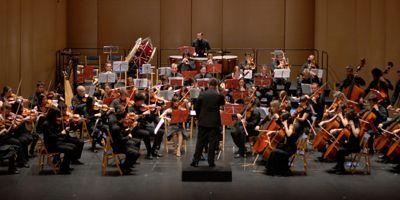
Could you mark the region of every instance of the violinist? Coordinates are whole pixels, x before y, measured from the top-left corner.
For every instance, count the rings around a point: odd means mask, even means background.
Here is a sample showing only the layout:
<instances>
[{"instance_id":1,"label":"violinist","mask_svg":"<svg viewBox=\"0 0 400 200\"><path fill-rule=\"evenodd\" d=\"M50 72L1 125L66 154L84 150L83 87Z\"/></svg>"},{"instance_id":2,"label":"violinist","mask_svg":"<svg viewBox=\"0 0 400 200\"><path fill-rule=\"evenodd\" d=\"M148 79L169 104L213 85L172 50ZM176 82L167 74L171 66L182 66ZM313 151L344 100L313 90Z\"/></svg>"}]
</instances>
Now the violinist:
<instances>
[{"instance_id":1,"label":"violinist","mask_svg":"<svg viewBox=\"0 0 400 200\"><path fill-rule=\"evenodd\" d=\"M8 159L8 173L11 174L18 174L19 170L15 167L15 161L17 157L18 153L18 148L20 148L16 145L13 145L8 142L7 141L5 135L9 133L5 125L5 120L3 116L4 115L0 115L0 158L1 160ZM0 101L0 107L3 107L3 102Z\"/></svg>"},{"instance_id":2,"label":"violinist","mask_svg":"<svg viewBox=\"0 0 400 200\"><path fill-rule=\"evenodd\" d=\"M258 134L255 129L257 125L259 125L261 118L259 111L255 109L256 105L253 101L250 105L247 105L247 109L245 113L243 114L238 113L233 117L236 117L238 121L235 124L231 133L232 138L235 144L239 149L235 156L235 158L241 158L245 157L246 153L246 151L245 144L249 137L253 136L257 136Z\"/></svg>"},{"instance_id":3,"label":"violinist","mask_svg":"<svg viewBox=\"0 0 400 200\"><path fill-rule=\"evenodd\" d=\"M363 78L354 73L354 70L352 66L347 66L346 69L346 78L340 83L339 87L339 91L343 91L344 89L348 87L353 83L360 87L365 85L366 84Z\"/></svg>"},{"instance_id":4,"label":"violinist","mask_svg":"<svg viewBox=\"0 0 400 200\"><path fill-rule=\"evenodd\" d=\"M136 128L137 124L134 118L136 117L131 113L116 123L112 125L110 132L111 132L112 142L112 148L115 153L123 153L126 157L124 162L120 166L122 171L125 175L130 173L133 170L131 169L136 162L140 155L139 151L140 141L139 139L134 138L134 129Z\"/></svg>"},{"instance_id":5,"label":"violinist","mask_svg":"<svg viewBox=\"0 0 400 200\"><path fill-rule=\"evenodd\" d=\"M118 121L125 117L126 113L127 113L129 104L131 103L130 99L127 94L126 89L122 88L121 88L116 91L118 97L111 102L110 106L115 112L114 114Z\"/></svg>"},{"instance_id":6,"label":"violinist","mask_svg":"<svg viewBox=\"0 0 400 200\"><path fill-rule=\"evenodd\" d=\"M183 123L172 124L170 123L168 127L168 133L167 138L169 139L173 138L174 142L175 140L176 147L175 152L176 150L176 155L177 157L181 157L181 153L183 141L188 139L188 136L186 131L182 124ZM171 100L172 104L171 108L166 109L161 116L161 118L164 118L168 121L170 121L172 117L172 111L175 110L180 109L178 110L183 110L187 109L180 106L179 98L175 97L174 96Z\"/></svg>"},{"instance_id":7,"label":"violinist","mask_svg":"<svg viewBox=\"0 0 400 200\"><path fill-rule=\"evenodd\" d=\"M360 124L359 119L356 112L353 110L349 110L344 118L343 115L339 115L340 120L345 128L337 130L339 131L337 132L345 131L349 131L350 133L348 140L341 144L337 152L336 156L336 160L337 164L330 170L327 171L330 173L341 174L345 174L345 156L349 155L351 153L355 153L360 151L359 137L360 129Z\"/></svg>"},{"instance_id":8,"label":"violinist","mask_svg":"<svg viewBox=\"0 0 400 200\"><path fill-rule=\"evenodd\" d=\"M282 128L285 134L285 139L279 144L278 144L277 148L273 149L265 165L268 175L290 176L292 174L290 170L289 162L289 158L296 152L297 148L296 143L299 136L298 133L295 132L293 122L293 118L291 118L289 113L285 112L280 117L279 123L282 123ZM269 135L278 131L273 131L268 133ZM277 130L280 131L282 130Z\"/></svg>"},{"instance_id":9,"label":"violinist","mask_svg":"<svg viewBox=\"0 0 400 200\"><path fill-rule=\"evenodd\" d=\"M279 108L281 111L288 111L288 113L291 109L291 103L290 98L285 90L283 90L279 92L279 99L280 103Z\"/></svg>"},{"instance_id":10,"label":"violinist","mask_svg":"<svg viewBox=\"0 0 400 200\"><path fill-rule=\"evenodd\" d=\"M73 169L70 166L71 160L77 157L76 155L80 153L77 150L77 145L70 143L65 140L66 136L66 133L62 126L62 115L59 109L55 108L51 108L48 113L45 121L43 125L44 129L43 135L44 139L44 143L49 153L55 152L59 152L65 154L61 162L59 174L70 174Z\"/></svg>"},{"instance_id":11,"label":"violinist","mask_svg":"<svg viewBox=\"0 0 400 200\"><path fill-rule=\"evenodd\" d=\"M8 102L10 97L13 97L14 95L11 87L7 86L5 86L4 85L3 90L0 96L1 97L0 101L1 100L4 102Z\"/></svg>"},{"instance_id":12,"label":"violinist","mask_svg":"<svg viewBox=\"0 0 400 200\"><path fill-rule=\"evenodd\" d=\"M84 112L86 104L86 98L87 98L85 94L85 87L81 85L79 86L78 86L76 90L77 94L75 95L74 96L71 100L72 109L76 115L77 114L84 115Z\"/></svg>"},{"instance_id":13,"label":"violinist","mask_svg":"<svg viewBox=\"0 0 400 200\"><path fill-rule=\"evenodd\" d=\"M391 82L382 75L384 75L382 71L378 68L374 68L371 72L373 79L366 89L363 97L365 98L370 92L372 88L381 92L382 92L385 97L384 98L382 101L382 105L386 107L389 105L390 105L389 90L393 90L393 86Z\"/></svg>"},{"instance_id":14,"label":"violinist","mask_svg":"<svg viewBox=\"0 0 400 200\"><path fill-rule=\"evenodd\" d=\"M144 103L146 99L144 95L139 93L134 96L134 104L129 108L129 112L132 112L141 117L137 118L138 126L133 137L138 137L144 141L146 147L147 153L146 159L152 160L154 156L155 158L162 157L162 154L159 152L163 137L164 133L162 129L159 130L157 134L154 133L155 125L159 122L159 118L155 112L158 108L155 108L150 106L146 106ZM150 137L154 137L154 141L153 146L151 146Z\"/></svg>"},{"instance_id":15,"label":"violinist","mask_svg":"<svg viewBox=\"0 0 400 200\"><path fill-rule=\"evenodd\" d=\"M46 89L45 88L45 84L43 82L39 81L40 82L37 82L36 86L36 90L34 94L29 97L29 107L32 108L41 104L42 103L38 101L39 95L43 94L44 93Z\"/></svg>"}]
</instances>

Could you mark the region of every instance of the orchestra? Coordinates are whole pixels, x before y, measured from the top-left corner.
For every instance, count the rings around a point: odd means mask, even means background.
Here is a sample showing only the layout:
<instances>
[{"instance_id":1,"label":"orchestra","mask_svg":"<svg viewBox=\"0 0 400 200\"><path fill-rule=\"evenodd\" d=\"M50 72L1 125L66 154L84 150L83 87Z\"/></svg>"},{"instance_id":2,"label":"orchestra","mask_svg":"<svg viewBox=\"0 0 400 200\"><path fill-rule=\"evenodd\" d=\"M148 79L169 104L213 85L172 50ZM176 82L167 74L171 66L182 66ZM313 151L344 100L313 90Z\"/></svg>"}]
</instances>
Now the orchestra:
<instances>
[{"instance_id":1,"label":"orchestra","mask_svg":"<svg viewBox=\"0 0 400 200\"><path fill-rule=\"evenodd\" d=\"M361 64L355 69L350 66L346 67L346 77L337 86L331 95L325 91L327 83L318 74L319 69L314 55L310 55L302 66L297 78L297 87L295 91L289 90L290 78L283 76L275 77L277 70L290 70L291 66L286 52L279 50L272 52L272 63L268 65L258 65L253 53L245 53L245 59L238 65L234 65L230 73L222 74L209 68L218 64L213 58L209 44L203 37L201 32L193 43L195 49L194 55L207 58L198 69L192 58L192 54L184 51L181 61L170 63L169 73L159 74L159 82L148 80L148 87L144 88L134 80L144 79L143 75L132 73L131 82L118 87L114 82L96 84L95 92L91 94L85 85L80 85L75 88L75 95L70 98L49 90L43 82L38 82L34 93L28 100L18 96L20 88L14 93L12 87L4 86L1 94L0 137L0 158L9 160L8 172L15 174L22 168L29 167L29 159L34 157L41 140L48 152L60 152L63 157L55 157L53 162L60 164L59 174L70 174L73 169L70 165L80 165L86 139L90 139L90 148L93 153L103 147L107 137L111 137L113 152L125 154L125 158L121 165L122 174L129 174L143 152L141 148L142 140L145 147L146 159L162 159L162 142L173 141L175 149L174 155L178 158L182 158L183 144L190 139L188 127L193 127L197 132L197 143L191 166L198 167L206 150L209 167L216 167L215 157L220 148L223 121L220 113L227 112L227 107L234 108L227 116L234 124L227 125L236 150L233 157L240 159L255 155L261 155L261 162L265 167L268 175L290 176L291 172L289 161L296 153L298 139L306 135L310 144L308 151L322 152L317 161L335 161L336 165L328 172L338 174L346 174L346 156L367 149L370 155L377 154L383 162L398 162L400 158L400 138L399 79L394 87L386 76L393 64L389 62L387 69L372 68L373 81L364 89L366 82L359 74L360 70L365 70L365 59L361 59ZM111 63L105 63L104 72L112 73ZM368 136L366 147L360 145L364 138ZM192 77L187 76L186 72L196 71ZM391 99L388 92L393 89L395 89ZM399 165L394 168L394 172L400 172ZM304 85L310 85L308 90ZM87 129L87 135L82 133Z\"/></svg>"}]
</instances>

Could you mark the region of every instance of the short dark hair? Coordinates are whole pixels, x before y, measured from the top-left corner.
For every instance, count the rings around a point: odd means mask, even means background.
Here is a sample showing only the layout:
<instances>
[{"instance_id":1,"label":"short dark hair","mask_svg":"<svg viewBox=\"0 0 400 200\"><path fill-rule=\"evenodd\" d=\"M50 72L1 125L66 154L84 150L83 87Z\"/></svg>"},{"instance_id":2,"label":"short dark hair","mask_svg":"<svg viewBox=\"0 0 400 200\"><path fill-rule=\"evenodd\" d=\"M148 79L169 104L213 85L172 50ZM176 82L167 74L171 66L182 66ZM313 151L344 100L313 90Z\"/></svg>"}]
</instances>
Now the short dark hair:
<instances>
[{"instance_id":1,"label":"short dark hair","mask_svg":"<svg viewBox=\"0 0 400 200\"><path fill-rule=\"evenodd\" d=\"M383 74L382 70L381 70L378 68L374 68L374 70L373 68L371 72L374 77L381 77Z\"/></svg>"},{"instance_id":2,"label":"short dark hair","mask_svg":"<svg viewBox=\"0 0 400 200\"><path fill-rule=\"evenodd\" d=\"M135 95L134 99L135 103L137 101L144 101L145 100L145 96L143 94L139 93Z\"/></svg>"},{"instance_id":3,"label":"short dark hair","mask_svg":"<svg viewBox=\"0 0 400 200\"><path fill-rule=\"evenodd\" d=\"M40 81L38 81L36 85L36 87L43 86L45 86L44 82Z\"/></svg>"},{"instance_id":4,"label":"short dark hair","mask_svg":"<svg viewBox=\"0 0 400 200\"><path fill-rule=\"evenodd\" d=\"M209 81L209 86L216 87L218 86L218 80L214 78L211 78L210 83Z\"/></svg>"}]
</instances>

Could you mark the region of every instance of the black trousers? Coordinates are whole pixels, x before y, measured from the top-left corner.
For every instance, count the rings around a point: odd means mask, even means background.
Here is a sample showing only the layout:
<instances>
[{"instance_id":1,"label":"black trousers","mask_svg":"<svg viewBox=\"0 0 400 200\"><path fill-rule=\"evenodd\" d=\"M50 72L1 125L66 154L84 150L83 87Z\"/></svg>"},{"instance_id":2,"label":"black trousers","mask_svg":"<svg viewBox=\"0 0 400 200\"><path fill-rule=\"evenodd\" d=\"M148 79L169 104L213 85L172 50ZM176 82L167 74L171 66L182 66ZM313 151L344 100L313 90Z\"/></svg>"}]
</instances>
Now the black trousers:
<instances>
[{"instance_id":1,"label":"black trousers","mask_svg":"<svg viewBox=\"0 0 400 200\"><path fill-rule=\"evenodd\" d=\"M160 129L156 135L154 133L154 126L145 126L147 127L142 127L136 130L134 136L135 138L142 139L145 145L147 152L148 155L154 153L155 150L159 150L161 145L164 133L164 131ZM154 141L153 146L151 144L151 137L154 137ZM140 147L140 143L139 142L138 147Z\"/></svg>"},{"instance_id":2,"label":"black trousers","mask_svg":"<svg viewBox=\"0 0 400 200\"><path fill-rule=\"evenodd\" d=\"M136 147L136 144L139 143L140 145L140 140L139 142L135 142L135 141L131 139L132 140L128 140L124 146L123 151L120 153L124 153L126 158L125 157L125 161L121 166L121 168L126 169L128 169L132 167L135 162L136 162L140 155L139 150L140 149Z\"/></svg>"},{"instance_id":3,"label":"black trousers","mask_svg":"<svg viewBox=\"0 0 400 200\"><path fill-rule=\"evenodd\" d=\"M278 149L278 148L272 151L266 163L266 168L268 172L268 173L277 175L284 174L289 171L289 159L291 155L290 153L282 149Z\"/></svg>"},{"instance_id":4,"label":"black trousers","mask_svg":"<svg viewBox=\"0 0 400 200\"><path fill-rule=\"evenodd\" d=\"M232 138L234 143L239 149L239 154L245 154L245 150L246 136L243 127L240 125L235 125L231 133Z\"/></svg>"},{"instance_id":5,"label":"black trousers","mask_svg":"<svg viewBox=\"0 0 400 200\"><path fill-rule=\"evenodd\" d=\"M68 170L72 159L75 157L77 146L71 143L62 142L58 142L54 150L49 152L56 152L63 153L64 155L63 160L60 166L60 170L62 171L66 171Z\"/></svg>"},{"instance_id":6,"label":"black trousers","mask_svg":"<svg viewBox=\"0 0 400 200\"><path fill-rule=\"evenodd\" d=\"M28 159L24 151L26 151L26 147L25 149L24 146L21 142L21 141L16 138L12 137L8 138L3 142L6 144L14 145L18 147L17 154L16 162L19 164L24 164Z\"/></svg>"},{"instance_id":7,"label":"black trousers","mask_svg":"<svg viewBox=\"0 0 400 200\"><path fill-rule=\"evenodd\" d=\"M337 153L336 159L337 163L337 166L342 170L346 169L345 168L344 164L345 162L345 156L349 155L351 153L355 153L360 151L360 148L356 147L340 147Z\"/></svg>"},{"instance_id":8,"label":"black trousers","mask_svg":"<svg viewBox=\"0 0 400 200\"><path fill-rule=\"evenodd\" d=\"M84 143L82 140L74 137L66 137L64 140L65 143L70 143L74 145L75 147L73 152L72 153L71 158L72 160L76 160L80 159L82 154Z\"/></svg>"},{"instance_id":9,"label":"black trousers","mask_svg":"<svg viewBox=\"0 0 400 200\"><path fill-rule=\"evenodd\" d=\"M218 142L217 144L218 139L218 135L220 132L220 128L218 127L207 127L199 126L198 129L198 133L195 152L194 155L193 161L197 162L200 160L203 150L206 146L208 143L208 163L210 164L214 164L215 152L217 148Z\"/></svg>"}]
</instances>

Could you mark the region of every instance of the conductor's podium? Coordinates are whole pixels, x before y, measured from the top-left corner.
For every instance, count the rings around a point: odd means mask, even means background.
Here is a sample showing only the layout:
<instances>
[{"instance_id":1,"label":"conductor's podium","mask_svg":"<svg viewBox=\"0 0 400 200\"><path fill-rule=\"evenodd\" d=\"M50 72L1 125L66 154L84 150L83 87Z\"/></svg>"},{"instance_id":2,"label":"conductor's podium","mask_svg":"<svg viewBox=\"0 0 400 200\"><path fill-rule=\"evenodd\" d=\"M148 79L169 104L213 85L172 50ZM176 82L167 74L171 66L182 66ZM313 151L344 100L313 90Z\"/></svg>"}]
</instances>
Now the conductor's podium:
<instances>
[{"instance_id":1,"label":"conductor's podium","mask_svg":"<svg viewBox=\"0 0 400 200\"><path fill-rule=\"evenodd\" d=\"M230 163L221 163L217 162L216 164L217 166L213 168L209 168L207 162L201 162L198 167L194 167L190 166L190 163L183 163L182 170L182 181L187 182L231 182L232 180L232 173Z\"/></svg>"}]
</instances>

